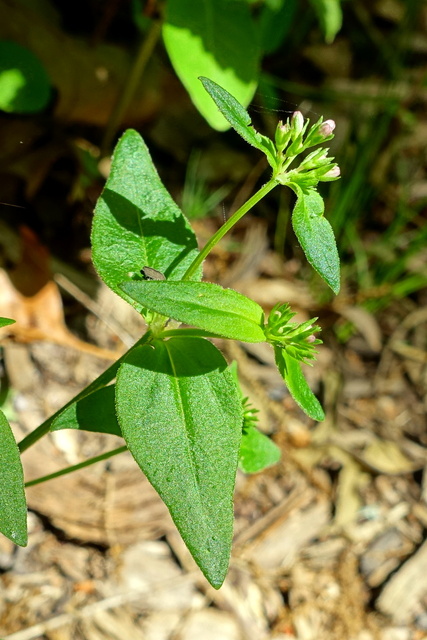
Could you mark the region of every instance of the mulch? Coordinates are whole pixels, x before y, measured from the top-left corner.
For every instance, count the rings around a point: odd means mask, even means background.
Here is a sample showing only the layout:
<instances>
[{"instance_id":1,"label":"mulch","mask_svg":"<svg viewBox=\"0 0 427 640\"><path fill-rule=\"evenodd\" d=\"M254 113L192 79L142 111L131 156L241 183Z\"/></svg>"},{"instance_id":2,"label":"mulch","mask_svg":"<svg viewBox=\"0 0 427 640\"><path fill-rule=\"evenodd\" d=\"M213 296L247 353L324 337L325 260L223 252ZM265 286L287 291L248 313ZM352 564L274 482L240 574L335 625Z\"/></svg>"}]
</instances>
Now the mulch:
<instances>
[{"instance_id":1,"label":"mulch","mask_svg":"<svg viewBox=\"0 0 427 640\"><path fill-rule=\"evenodd\" d=\"M344 296L319 310L312 294L260 240L265 232L260 222L256 233L248 228L243 251L231 268L221 270L221 252L206 268L208 280L216 277L263 304L267 311L277 302L290 301L302 320L318 314L324 330L318 363L306 373L313 389L320 395L327 414L324 423L314 424L294 405L274 365L271 350L265 345L219 344L228 358L237 360L243 391L260 411L260 427L283 449L280 464L250 477L238 472L235 499L235 537L229 575L219 592L209 587L180 538L163 504L128 453L28 490L30 536L28 548L19 548L0 537L0 634L3 640L123 640L211 640L415 640L427 637L427 433L425 428L427 308L404 299L376 316ZM5 366L12 390L8 414L18 439L52 413L105 368L106 361L73 348L44 341L26 344L5 340ZM65 431L53 433L22 456L27 480L120 446L116 437ZM121 349L110 323L111 317L136 339L141 327L133 311L101 286L97 301L98 317L88 312L85 317L86 335L103 350ZM337 327L352 327L351 336L339 343Z\"/></svg>"}]
</instances>

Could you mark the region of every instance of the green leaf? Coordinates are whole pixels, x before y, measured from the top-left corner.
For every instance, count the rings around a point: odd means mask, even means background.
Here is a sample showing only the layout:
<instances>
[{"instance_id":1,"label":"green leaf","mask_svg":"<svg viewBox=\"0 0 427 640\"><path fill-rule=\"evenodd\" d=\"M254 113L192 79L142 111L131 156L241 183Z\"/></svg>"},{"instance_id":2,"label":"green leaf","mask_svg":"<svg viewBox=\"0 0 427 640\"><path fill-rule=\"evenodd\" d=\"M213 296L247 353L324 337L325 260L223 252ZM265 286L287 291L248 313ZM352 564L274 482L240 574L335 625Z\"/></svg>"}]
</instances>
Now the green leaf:
<instances>
[{"instance_id":1,"label":"green leaf","mask_svg":"<svg viewBox=\"0 0 427 640\"><path fill-rule=\"evenodd\" d=\"M338 252L332 227L328 221L323 217L324 207L323 199L317 191L310 189L304 194L300 188L296 186L298 197L292 216L292 224L295 233L308 261L312 266L327 283L336 294L340 291L340 266Z\"/></svg>"},{"instance_id":2,"label":"green leaf","mask_svg":"<svg viewBox=\"0 0 427 640\"><path fill-rule=\"evenodd\" d=\"M9 424L4 414L0 410L0 532L16 544L23 546L27 546L27 511L24 487L23 471L18 447Z\"/></svg>"},{"instance_id":3,"label":"green leaf","mask_svg":"<svg viewBox=\"0 0 427 640\"><path fill-rule=\"evenodd\" d=\"M233 95L211 80L201 75L200 80L220 111L234 129L246 142L265 153L270 164L274 169L277 165L276 159L275 146L271 140L257 132L252 126L249 114L246 110Z\"/></svg>"},{"instance_id":4,"label":"green leaf","mask_svg":"<svg viewBox=\"0 0 427 640\"><path fill-rule=\"evenodd\" d=\"M70 405L53 421L50 430L55 431L65 429L76 429L93 432L113 434L121 437L122 435L120 427L117 420L115 409L115 385L110 385L99 390Z\"/></svg>"},{"instance_id":5,"label":"green leaf","mask_svg":"<svg viewBox=\"0 0 427 640\"><path fill-rule=\"evenodd\" d=\"M325 35L325 39L327 43L332 43L342 26L342 17L341 0L310 0L318 16L318 18Z\"/></svg>"},{"instance_id":6,"label":"green leaf","mask_svg":"<svg viewBox=\"0 0 427 640\"><path fill-rule=\"evenodd\" d=\"M296 11L298 7L298 0L279 0L278 2L270 3L265 3L262 7L259 22L259 27L261 38L261 45L262 49L265 54L270 54L277 50L289 33L292 27Z\"/></svg>"},{"instance_id":7,"label":"green leaf","mask_svg":"<svg viewBox=\"0 0 427 640\"><path fill-rule=\"evenodd\" d=\"M117 377L116 403L119 422L128 447L140 467L166 504L183 539L205 576L216 589L220 587L227 572L233 533L233 494L242 426L242 409L238 390L224 358L211 342L199 338L185 339L174 338L135 349L121 366Z\"/></svg>"},{"instance_id":8,"label":"green leaf","mask_svg":"<svg viewBox=\"0 0 427 640\"><path fill-rule=\"evenodd\" d=\"M92 256L95 267L103 281L116 293L135 306L135 302L125 295L119 284L130 277L130 273L139 273L144 266L148 266L177 279L181 278L198 253L196 238L186 219L163 185L153 164L147 148L141 136L135 130L127 130L119 141L114 152L110 175L96 206L92 230Z\"/></svg>"},{"instance_id":9,"label":"green leaf","mask_svg":"<svg viewBox=\"0 0 427 640\"><path fill-rule=\"evenodd\" d=\"M261 307L249 298L231 289L225 289L218 285L205 282L143 281L141 282L127 282L120 285L127 295L142 305L165 316L227 338L239 340L246 342L261 342L265 341L263 326L264 315Z\"/></svg>"},{"instance_id":10,"label":"green leaf","mask_svg":"<svg viewBox=\"0 0 427 640\"><path fill-rule=\"evenodd\" d=\"M267 467L275 464L280 460L281 452L279 448L271 439L254 427L247 427L243 432L239 455L239 467L246 473L255 473L260 471Z\"/></svg>"},{"instance_id":11,"label":"green leaf","mask_svg":"<svg viewBox=\"0 0 427 640\"><path fill-rule=\"evenodd\" d=\"M0 317L0 328L15 323L15 320L6 318Z\"/></svg>"},{"instance_id":12,"label":"green leaf","mask_svg":"<svg viewBox=\"0 0 427 640\"><path fill-rule=\"evenodd\" d=\"M40 60L28 49L12 41L0 41L0 109L10 113L33 113L43 110L47 105L51 96L50 80Z\"/></svg>"},{"instance_id":13,"label":"green leaf","mask_svg":"<svg viewBox=\"0 0 427 640\"><path fill-rule=\"evenodd\" d=\"M325 415L319 402L311 390L302 372L300 363L291 356L282 348L274 347L275 357L277 366L286 384L291 395L300 408L310 417L315 420L320 421L324 420Z\"/></svg>"},{"instance_id":14,"label":"green leaf","mask_svg":"<svg viewBox=\"0 0 427 640\"><path fill-rule=\"evenodd\" d=\"M168 0L163 31L164 43L173 67L198 110L213 128L222 131L228 128L226 123L201 87L197 77L202 75L213 79L232 93L238 101L245 105L249 104L256 90L258 75L260 51L257 32L249 8L245 3L233 0Z\"/></svg>"}]
</instances>

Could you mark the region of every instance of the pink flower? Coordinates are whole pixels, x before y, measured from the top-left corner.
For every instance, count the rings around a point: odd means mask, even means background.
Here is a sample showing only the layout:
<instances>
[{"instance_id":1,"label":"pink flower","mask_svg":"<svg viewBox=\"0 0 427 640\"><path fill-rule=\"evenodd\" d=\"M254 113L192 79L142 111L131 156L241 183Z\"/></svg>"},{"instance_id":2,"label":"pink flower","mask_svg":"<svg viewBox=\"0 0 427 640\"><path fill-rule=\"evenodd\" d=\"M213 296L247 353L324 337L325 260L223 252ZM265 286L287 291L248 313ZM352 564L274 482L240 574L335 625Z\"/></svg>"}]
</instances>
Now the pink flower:
<instances>
[{"instance_id":1,"label":"pink flower","mask_svg":"<svg viewBox=\"0 0 427 640\"><path fill-rule=\"evenodd\" d=\"M340 176L340 170L339 166L335 166L322 176L324 178L336 178Z\"/></svg>"},{"instance_id":2,"label":"pink flower","mask_svg":"<svg viewBox=\"0 0 427 640\"><path fill-rule=\"evenodd\" d=\"M327 120L323 123L322 124L319 129L319 134L323 137L327 137L331 135L334 130L336 126L335 121L330 119L328 120Z\"/></svg>"}]
</instances>

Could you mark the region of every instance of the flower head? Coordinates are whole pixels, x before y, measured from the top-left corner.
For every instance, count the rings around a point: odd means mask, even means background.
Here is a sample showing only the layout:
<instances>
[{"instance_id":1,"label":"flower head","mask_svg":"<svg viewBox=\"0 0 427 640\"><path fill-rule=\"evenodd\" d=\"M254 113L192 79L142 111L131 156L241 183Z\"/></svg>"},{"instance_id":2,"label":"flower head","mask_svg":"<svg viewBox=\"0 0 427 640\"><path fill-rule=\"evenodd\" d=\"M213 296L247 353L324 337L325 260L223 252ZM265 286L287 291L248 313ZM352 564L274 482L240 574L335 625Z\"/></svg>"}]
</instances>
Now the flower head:
<instances>
[{"instance_id":1,"label":"flower head","mask_svg":"<svg viewBox=\"0 0 427 640\"><path fill-rule=\"evenodd\" d=\"M296 314L290 310L290 305L286 303L283 305L276 305L272 310L269 316L265 331L267 341L274 345L286 350L291 356L300 361L307 364L312 364L310 361L315 359L317 354L316 345L321 343L322 341L316 338L314 334L320 331L320 327L313 324L317 319L317 317L302 323L291 322L291 320Z\"/></svg>"}]
</instances>

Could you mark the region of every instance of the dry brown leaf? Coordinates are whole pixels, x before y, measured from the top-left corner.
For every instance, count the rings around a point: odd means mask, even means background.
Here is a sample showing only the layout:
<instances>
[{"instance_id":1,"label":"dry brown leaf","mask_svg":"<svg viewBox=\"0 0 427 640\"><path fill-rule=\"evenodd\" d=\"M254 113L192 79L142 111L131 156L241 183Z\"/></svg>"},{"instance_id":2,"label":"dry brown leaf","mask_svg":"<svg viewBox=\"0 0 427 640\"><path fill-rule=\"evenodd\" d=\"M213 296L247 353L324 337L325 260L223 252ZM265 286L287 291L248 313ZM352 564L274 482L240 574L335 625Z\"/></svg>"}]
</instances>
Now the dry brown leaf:
<instances>
[{"instance_id":1,"label":"dry brown leaf","mask_svg":"<svg viewBox=\"0 0 427 640\"><path fill-rule=\"evenodd\" d=\"M14 319L16 323L2 329L2 336L12 336L16 341L23 343L30 343L36 341L47 341L66 346L106 359L117 359L118 353L82 341L71 333L66 326L63 311L62 299L56 284L51 278L48 251L40 242L35 233L26 227L22 227L20 231L21 241L21 250L19 258L8 276L5 271L0 271L0 315Z\"/></svg>"}]
</instances>

